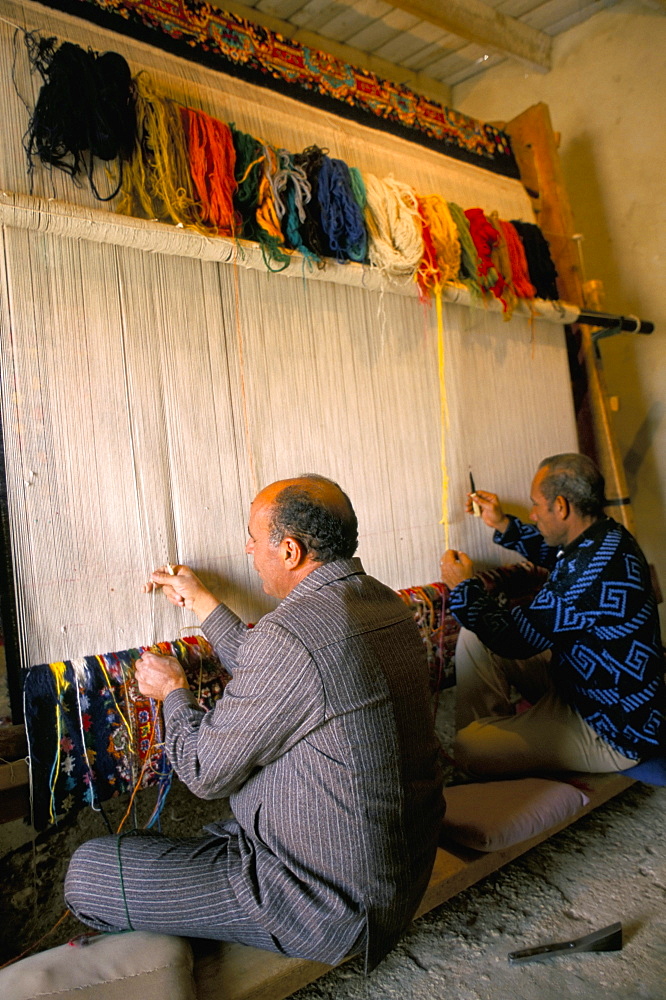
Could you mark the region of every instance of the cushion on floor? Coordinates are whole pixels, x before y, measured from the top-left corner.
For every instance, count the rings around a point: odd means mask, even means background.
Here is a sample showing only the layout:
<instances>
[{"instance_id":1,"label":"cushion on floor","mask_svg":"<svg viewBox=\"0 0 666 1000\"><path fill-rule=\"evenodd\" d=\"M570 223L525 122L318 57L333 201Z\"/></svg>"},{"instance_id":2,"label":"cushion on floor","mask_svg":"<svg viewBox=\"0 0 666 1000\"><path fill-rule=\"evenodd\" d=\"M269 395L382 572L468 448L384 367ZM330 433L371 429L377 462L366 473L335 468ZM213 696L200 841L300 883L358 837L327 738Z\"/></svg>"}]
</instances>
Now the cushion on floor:
<instances>
[{"instance_id":1,"label":"cushion on floor","mask_svg":"<svg viewBox=\"0 0 666 1000\"><path fill-rule=\"evenodd\" d=\"M189 943L182 938L140 931L118 934L106 934L85 939L87 944L66 944L26 958L0 971L0 996L5 1000L70 1000L128 1000L135 997L145 1000L196 1000L192 971L194 958Z\"/></svg>"},{"instance_id":2,"label":"cushion on floor","mask_svg":"<svg viewBox=\"0 0 666 1000\"><path fill-rule=\"evenodd\" d=\"M579 789L567 783L541 778L523 778L453 786L445 788L446 812L443 824L443 833L445 837L467 847L486 852L498 850L529 839L557 824L572 818L589 802L589 798Z\"/></svg>"}]
</instances>

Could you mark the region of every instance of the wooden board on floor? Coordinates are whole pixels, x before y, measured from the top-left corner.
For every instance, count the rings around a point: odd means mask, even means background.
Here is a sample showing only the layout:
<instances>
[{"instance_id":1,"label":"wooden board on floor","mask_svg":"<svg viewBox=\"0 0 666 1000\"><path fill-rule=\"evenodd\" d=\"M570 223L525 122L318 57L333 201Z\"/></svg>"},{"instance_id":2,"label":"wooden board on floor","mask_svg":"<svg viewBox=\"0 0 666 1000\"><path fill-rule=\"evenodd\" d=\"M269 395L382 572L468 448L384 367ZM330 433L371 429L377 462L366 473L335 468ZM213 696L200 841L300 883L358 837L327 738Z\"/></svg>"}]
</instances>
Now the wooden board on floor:
<instances>
[{"instance_id":1,"label":"wooden board on floor","mask_svg":"<svg viewBox=\"0 0 666 1000\"><path fill-rule=\"evenodd\" d=\"M283 1000L299 989L330 971L331 967L322 963L292 958L238 944L221 943L209 947L195 960L195 976L198 1000ZM617 774L585 775L581 777L590 802L571 819L549 828L531 839L498 851L483 853L448 844L438 849L432 876L417 915L421 915L446 901L548 838L633 784L632 780Z\"/></svg>"}]
</instances>

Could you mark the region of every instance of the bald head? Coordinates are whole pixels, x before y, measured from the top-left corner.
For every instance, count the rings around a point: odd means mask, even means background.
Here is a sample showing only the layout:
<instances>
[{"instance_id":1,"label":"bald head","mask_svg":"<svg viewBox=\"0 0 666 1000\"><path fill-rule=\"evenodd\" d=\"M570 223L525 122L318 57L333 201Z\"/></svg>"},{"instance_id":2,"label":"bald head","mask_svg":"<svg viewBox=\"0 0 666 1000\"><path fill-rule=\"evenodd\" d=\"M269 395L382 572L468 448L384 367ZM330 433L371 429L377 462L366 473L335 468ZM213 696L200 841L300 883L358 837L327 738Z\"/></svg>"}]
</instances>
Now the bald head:
<instances>
[{"instance_id":1,"label":"bald head","mask_svg":"<svg viewBox=\"0 0 666 1000\"><path fill-rule=\"evenodd\" d=\"M263 489L255 500L269 506L269 530L271 543L278 546L285 537L292 537L301 544L308 558L317 563L325 563L341 558L351 558L356 550L358 538L357 519L349 498L337 484L331 480L315 474L307 474L295 478L278 481Z\"/></svg>"}]
</instances>

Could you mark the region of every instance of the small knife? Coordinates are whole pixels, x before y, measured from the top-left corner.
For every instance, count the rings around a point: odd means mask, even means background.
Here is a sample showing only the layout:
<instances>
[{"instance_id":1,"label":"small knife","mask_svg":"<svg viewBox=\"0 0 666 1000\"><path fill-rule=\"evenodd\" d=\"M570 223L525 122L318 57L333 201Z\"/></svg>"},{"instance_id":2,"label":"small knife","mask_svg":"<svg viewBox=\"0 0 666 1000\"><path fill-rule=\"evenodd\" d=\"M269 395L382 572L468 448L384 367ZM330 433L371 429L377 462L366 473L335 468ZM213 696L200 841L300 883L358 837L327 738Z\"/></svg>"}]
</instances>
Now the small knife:
<instances>
[{"instance_id":1,"label":"small knife","mask_svg":"<svg viewBox=\"0 0 666 1000\"><path fill-rule=\"evenodd\" d=\"M584 952L607 951L616 951L622 949L623 939L621 922L616 922L606 927L579 938L567 941L547 944L509 953L508 958L509 963L514 964L531 960L546 955L562 952L573 954Z\"/></svg>"}]
</instances>

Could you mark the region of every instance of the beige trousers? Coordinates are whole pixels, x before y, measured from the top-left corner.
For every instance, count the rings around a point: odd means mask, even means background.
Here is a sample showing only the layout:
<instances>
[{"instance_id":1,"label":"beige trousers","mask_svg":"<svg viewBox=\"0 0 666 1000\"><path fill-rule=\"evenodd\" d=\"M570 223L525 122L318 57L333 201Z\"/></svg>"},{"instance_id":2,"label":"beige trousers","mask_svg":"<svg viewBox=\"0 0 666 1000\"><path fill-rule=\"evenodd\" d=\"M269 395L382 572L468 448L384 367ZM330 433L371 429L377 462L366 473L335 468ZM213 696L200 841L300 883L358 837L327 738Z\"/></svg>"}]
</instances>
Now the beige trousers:
<instances>
[{"instance_id":1,"label":"beige trousers","mask_svg":"<svg viewBox=\"0 0 666 1000\"><path fill-rule=\"evenodd\" d=\"M610 746L570 707L556 695L549 673L550 651L525 660L503 658L492 652L471 632L462 628L456 646L456 692L457 702L454 756L460 767L477 776L498 777L526 773L570 771L607 772L627 769L639 762L625 757ZM511 697L512 686L533 706L517 715Z\"/></svg>"}]
</instances>

